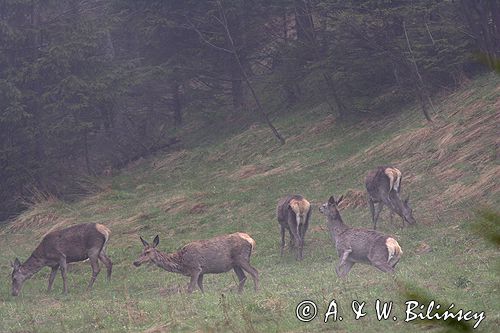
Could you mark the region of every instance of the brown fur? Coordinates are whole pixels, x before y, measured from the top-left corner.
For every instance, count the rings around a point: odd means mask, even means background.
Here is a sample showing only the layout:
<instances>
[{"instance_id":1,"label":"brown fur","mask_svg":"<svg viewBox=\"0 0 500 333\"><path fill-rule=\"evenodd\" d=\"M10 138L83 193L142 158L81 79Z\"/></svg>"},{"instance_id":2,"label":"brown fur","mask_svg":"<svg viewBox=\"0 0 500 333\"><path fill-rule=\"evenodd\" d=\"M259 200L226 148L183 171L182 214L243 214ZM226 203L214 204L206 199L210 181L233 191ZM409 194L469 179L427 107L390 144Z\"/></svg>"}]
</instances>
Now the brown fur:
<instances>
[{"instance_id":1,"label":"brown fur","mask_svg":"<svg viewBox=\"0 0 500 333\"><path fill-rule=\"evenodd\" d=\"M341 277L346 276L355 263L362 263L369 264L384 272L393 273L396 265L400 259L402 254L402 250L397 242L394 238L373 230L362 228L353 228L345 224L341 218L338 206L343 198L336 200L332 197L320 207L320 212L326 216L329 232L340 259L336 269L337 274Z\"/></svg>"},{"instance_id":2,"label":"brown fur","mask_svg":"<svg viewBox=\"0 0 500 333\"><path fill-rule=\"evenodd\" d=\"M64 293L67 293L66 279L67 263L82 261L89 259L93 273L87 289L91 289L100 270L98 260L102 261L106 267L108 280L110 279L112 270L112 263L105 253L106 245L111 232L108 228L100 224L90 223L75 225L67 228L50 232L45 236L29 258L22 265L17 258L13 263L12 284L12 293L15 297L21 289L23 283L42 268L48 266L52 268L51 274L49 280L48 290L50 291L57 271L60 269L63 280L63 285Z\"/></svg>"},{"instance_id":3,"label":"brown fur","mask_svg":"<svg viewBox=\"0 0 500 333\"><path fill-rule=\"evenodd\" d=\"M296 258L300 261L303 257L303 250L305 234L308 228L310 218L312 211L310 203L305 198L300 195L288 195L278 201L277 208L277 218L281 228L281 241L280 254L282 257L285 243L285 230L288 230L290 235L290 242L291 246L296 246L297 248Z\"/></svg>"},{"instance_id":4,"label":"brown fur","mask_svg":"<svg viewBox=\"0 0 500 333\"><path fill-rule=\"evenodd\" d=\"M397 214L403 219L403 223L415 224L416 222L413 216L412 210L409 204L409 199L402 200L400 196L402 176L399 170L391 166L380 166L368 172L365 179L365 184L368 195L368 201L372 217L372 220L375 230L376 228L379 215L385 205L388 206L391 211ZM376 203L378 207L374 207Z\"/></svg>"},{"instance_id":5,"label":"brown fur","mask_svg":"<svg viewBox=\"0 0 500 333\"><path fill-rule=\"evenodd\" d=\"M255 246L255 241L246 233L237 232L237 233L219 236L211 239L195 241L186 245L176 252L167 254L156 249L160 238L156 236L152 245L141 238L144 248L142 253L134 263L137 268L143 263L149 261L170 272L182 274L191 278L188 288L188 292L191 293L197 284L203 293L203 278L204 274L214 274L223 273L233 269L238 277L239 281L238 291L242 292L246 279L245 271L253 277L255 291L257 291L259 279L257 270L250 265L250 259L251 253Z\"/></svg>"}]
</instances>

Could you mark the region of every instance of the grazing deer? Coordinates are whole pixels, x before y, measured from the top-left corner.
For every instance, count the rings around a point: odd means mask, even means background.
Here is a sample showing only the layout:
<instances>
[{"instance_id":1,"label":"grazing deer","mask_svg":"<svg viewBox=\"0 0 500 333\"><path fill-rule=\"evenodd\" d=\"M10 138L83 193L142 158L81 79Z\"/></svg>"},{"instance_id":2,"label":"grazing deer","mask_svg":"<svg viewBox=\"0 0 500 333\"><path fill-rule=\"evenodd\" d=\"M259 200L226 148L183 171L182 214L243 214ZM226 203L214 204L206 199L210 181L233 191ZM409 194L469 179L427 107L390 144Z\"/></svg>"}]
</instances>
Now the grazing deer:
<instances>
[{"instance_id":1,"label":"grazing deer","mask_svg":"<svg viewBox=\"0 0 500 333\"><path fill-rule=\"evenodd\" d=\"M305 198L300 195L289 195L279 200L277 207L277 218L281 228L281 243L280 254L282 257L285 244L285 230L288 230L290 235L290 243L291 247L296 246L297 250L296 256L297 260L303 260L303 250L305 234L308 228L310 218L312 211L310 203Z\"/></svg>"},{"instance_id":2,"label":"grazing deer","mask_svg":"<svg viewBox=\"0 0 500 333\"><path fill-rule=\"evenodd\" d=\"M351 228L344 223L339 213L338 206L344 197L342 195L336 202L332 195L328 201L319 208L320 212L326 216L327 220L327 224L332 240L335 245L340 260L336 268L336 273L341 277L346 276L355 263L362 263L369 264L379 269L384 272L393 273L396 265L400 259L403 252L395 239L374 230L362 228Z\"/></svg>"},{"instance_id":3,"label":"grazing deer","mask_svg":"<svg viewBox=\"0 0 500 333\"><path fill-rule=\"evenodd\" d=\"M12 276L12 296L18 296L24 282L45 266L51 267L51 271L48 284L48 290L50 293L58 269L60 269L63 281L63 288L65 295L67 292L66 274L68 263L83 261L89 259L92 269L92 276L87 289L91 289L100 270L99 266L98 259L102 261L107 269L107 278L110 279L112 271L112 263L105 253L107 243L111 232L108 228L100 224L89 223L85 224L79 224L60 230L53 231L47 234L28 259L22 265L17 257L11 265L13 269Z\"/></svg>"},{"instance_id":4,"label":"grazing deer","mask_svg":"<svg viewBox=\"0 0 500 333\"><path fill-rule=\"evenodd\" d=\"M197 285L203 293L203 278L204 274L215 274L227 272L233 269L239 280L238 292L241 293L246 280L245 270L253 277L255 291L257 291L259 280L258 271L250 265L250 259L251 253L255 245L255 241L246 233L237 232L232 234L221 236L206 240L200 240L189 243L176 252L167 254L156 249L159 242L159 236L154 237L152 246L141 237L141 241L144 246L143 252L133 264L138 267L143 263L149 261L170 272L182 274L191 278L188 288L188 293L192 292Z\"/></svg>"},{"instance_id":5,"label":"grazing deer","mask_svg":"<svg viewBox=\"0 0 500 333\"><path fill-rule=\"evenodd\" d=\"M391 211L391 221L392 219L392 212L394 212L400 216L403 220L403 227L406 220L410 224L415 224L416 222L412 214L412 210L408 203L409 199L409 195L405 200L401 200L399 193L400 193L402 176L400 171L394 167L384 166L379 166L376 169L369 171L365 179L365 184L368 194L368 201L372 217L373 227L376 228L379 215L383 208L384 204L388 206ZM377 207L375 209L375 203L378 203Z\"/></svg>"}]
</instances>

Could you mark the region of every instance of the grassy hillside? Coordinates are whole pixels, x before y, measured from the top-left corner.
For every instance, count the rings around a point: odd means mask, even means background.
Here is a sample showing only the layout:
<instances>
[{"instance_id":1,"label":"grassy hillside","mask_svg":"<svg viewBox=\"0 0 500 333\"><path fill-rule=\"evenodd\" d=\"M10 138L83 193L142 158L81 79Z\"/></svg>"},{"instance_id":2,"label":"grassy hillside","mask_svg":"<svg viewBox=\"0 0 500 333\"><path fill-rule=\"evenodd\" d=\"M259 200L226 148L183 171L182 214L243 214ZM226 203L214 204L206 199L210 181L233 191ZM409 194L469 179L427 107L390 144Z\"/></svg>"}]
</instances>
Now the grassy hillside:
<instances>
[{"instance_id":1,"label":"grassy hillside","mask_svg":"<svg viewBox=\"0 0 500 333\"><path fill-rule=\"evenodd\" d=\"M281 332L286 331L401 332L439 329L436 323L404 323L404 284L416 286L431 294L445 308L451 303L463 310L485 311L486 317L477 331L493 331L500 323L498 251L470 230L476 220L474 209L483 206L498 207L500 167L497 154L500 113L500 77L486 76L472 82L461 90L435 101L437 112L433 124L427 124L416 106L383 119L366 120L351 124L339 124L323 104L277 121L277 125L288 139L286 146L279 146L264 125L253 125L239 134L215 140L198 148L186 148L165 156L159 156L131 167L110 179L99 180L100 191L72 205L50 200L39 203L0 232L0 332L35 332L142 331L153 332L186 331ZM369 210L364 201L364 175L368 169L383 163L393 163L404 172L403 192L410 194L418 226L402 229L399 217L391 224L386 210L381 214L380 231L393 234L405 251L394 278L369 266L355 265L347 280L340 280L333 271L337 258L327 232L324 218L314 209L302 262L297 262L289 251L281 261L279 255L279 230L275 215L275 204L280 197L289 193L301 193L317 206L331 195L348 194L342 218L350 225L370 227ZM251 262L261 273L261 292L254 293L249 280L242 295L235 294L236 276L232 273L205 276L205 294L178 292L188 283L188 278L151 267L134 268L131 263L141 252L140 234L147 239L160 234L160 249L171 252L190 241L237 231L248 232L258 242ZM72 264L68 275L69 295L63 296L60 275L51 294L45 292L49 268L45 268L25 284L21 297L10 297L10 261L17 256L25 260L46 231L90 220L106 224L113 231L107 252L114 263L113 281L107 285L103 270L92 292L84 292L91 273L88 263ZM295 306L306 298L318 303L319 316L308 324L295 319ZM394 302L394 314L399 320L377 321L374 311L375 299ZM322 317L331 299L337 300L343 321L324 323ZM366 317L355 321L350 306L352 300L366 301Z\"/></svg>"}]
</instances>

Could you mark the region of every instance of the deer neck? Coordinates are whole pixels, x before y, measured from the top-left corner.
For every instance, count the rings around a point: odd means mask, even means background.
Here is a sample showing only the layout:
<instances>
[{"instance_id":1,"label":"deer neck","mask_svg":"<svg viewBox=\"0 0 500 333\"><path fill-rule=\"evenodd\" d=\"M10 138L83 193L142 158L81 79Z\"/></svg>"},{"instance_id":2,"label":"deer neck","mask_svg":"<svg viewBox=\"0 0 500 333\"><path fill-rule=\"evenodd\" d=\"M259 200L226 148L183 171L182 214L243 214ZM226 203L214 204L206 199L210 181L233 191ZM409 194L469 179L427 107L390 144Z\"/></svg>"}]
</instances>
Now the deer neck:
<instances>
[{"instance_id":1,"label":"deer neck","mask_svg":"<svg viewBox=\"0 0 500 333\"><path fill-rule=\"evenodd\" d=\"M389 207L392 210L401 217L403 217L403 211L402 206L403 204L400 197L399 196L396 192L392 191L389 195L389 199L387 203L386 203Z\"/></svg>"},{"instance_id":2,"label":"deer neck","mask_svg":"<svg viewBox=\"0 0 500 333\"><path fill-rule=\"evenodd\" d=\"M166 270L167 271L175 273L182 273L182 270L181 259L178 253L171 253L169 254L158 251L157 251L156 255L153 261L157 266L162 268Z\"/></svg>"},{"instance_id":3,"label":"deer neck","mask_svg":"<svg viewBox=\"0 0 500 333\"><path fill-rule=\"evenodd\" d=\"M29 278L32 276L40 270L45 266L45 261L32 255L21 265L21 272L27 277L25 278Z\"/></svg>"},{"instance_id":4,"label":"deer neck","mask_svg":"<svg viewBox=\"0 0 500 333\"><path fill-rule=\"evenodd\" d=\"M336 237L341 234L349 228L343 221L339 214L339 216L338 217L334 217L328 216L327 220L327 224L332 240L335 241Z\"/></svg>"}]
</instances>

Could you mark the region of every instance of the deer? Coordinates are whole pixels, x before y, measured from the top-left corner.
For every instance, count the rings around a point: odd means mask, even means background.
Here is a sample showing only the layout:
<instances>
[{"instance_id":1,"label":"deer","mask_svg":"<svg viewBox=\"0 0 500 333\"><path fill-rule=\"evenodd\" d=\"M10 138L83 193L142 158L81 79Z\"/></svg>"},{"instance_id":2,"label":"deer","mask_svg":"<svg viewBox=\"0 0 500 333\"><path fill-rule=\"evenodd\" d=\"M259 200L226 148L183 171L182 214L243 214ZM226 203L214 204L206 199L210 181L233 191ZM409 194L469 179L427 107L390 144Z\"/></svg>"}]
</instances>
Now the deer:
<instances>
[{"instance_id":1,"label":"deer","mask_svg":"<svg viewBox=\"0 0 500 333\"><path fill-rule=\"evenodd\" d=\"M402 256L403 252L396 239L374 230L363 228L353 228L345 224L342 219L338 207L343 198L343 195L336 201L332 195L328 201L320 206L319 211L326 216L327 226L338 255L340 259L336 269L337 275L342 278L347 276L352 267L356 263L362 263L371 265L384 272L390 273L394 273L394 268Z\"/></svg>"},{"instance_id":2,"label":"deer","mask_svg":"<svg viewBox=\"0 0 500 333\"><path fill-rule=\"evenodd\" d=\"M303 260L303 250L305 234L308 228L309 222L312 212L310 203L302 195L288 195L278 201L277 208L277 218L281 228L281 238L280 255L282 258L285 244L285 230L288 230L290 237L290 248L297 247L296 258L298 260Z\"/></svg>"},{"instance_id":3,"label":"deer","mask_svg":"<svg viewBox=\"0 0 500 333\"><path fill-rule=\"evenodd\" d=\"M68 263L83 261L89 259L92 270L92 275L86 290L91 289L100 271L99 264L99 260L107 267L107 280L110 280L112 272L112 262L106 254L106 248L111 232L107 227L101 224L93 223L85 223L76 225L63 229L50 232L44 236L42 240L26 261L22 265L17 257L11 264L13 269L12 274L12 287L11 292L13 296L17 296L20 292L25 281L30 278L45 266L51 267L51 271L48 282L48 292L50 292L56 275L59 269L63 280L63 292L67 295L67 284L66 280Z\"/></svg>"},{"instance_id":4,"label":"deer","mask_svg":"<svg viewBox=\"0 0 500 333\"><path fill-rule=\"evenodd\" d=\"M204 293L203 282L203 278L205 274L216 274L228 272L233 269L239 279L238 292L242 293L246 278L245 272L249 273L253 279L255 292L259 290L259 274L257 270L250 265L250 256L255 247L255 240L251 238L248 234L240 232L220 236L206 240L200 240L189 243L176 252L172 253L165 253L157 249L159 242L159 237L157 234L151 245L140 236L140 239L144 247L142 253L132 264L137 267L146 262L150 262L167 271L184 275L190 277L190 281L187 287L187 293L192 293L197 284L202 293Z\"/></svg>"},{"instance_id":5,"label":"deer","mask_svg":"<svg viewBox=\"0 0 500 333\"><path fill-rule=\"evenodd\" d=\"M402 176L401 171L394 167L390 166L380 166L368 172L365 179L365 184L368 194L368 201L371 213L374 231L377 227L377 222L384 205L388 206L391 211L391 221L392 219L392 214L395 213L399 215L403 221L403 228L406 222L411 225L416 224L412 209L409 204L409 196L403 200L401 199L400 195ZM377 207L374 206L377 202Z\"/></svg>"}]
</instances>

